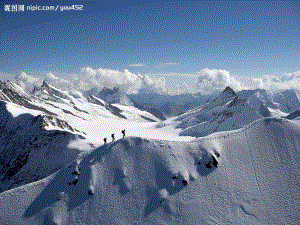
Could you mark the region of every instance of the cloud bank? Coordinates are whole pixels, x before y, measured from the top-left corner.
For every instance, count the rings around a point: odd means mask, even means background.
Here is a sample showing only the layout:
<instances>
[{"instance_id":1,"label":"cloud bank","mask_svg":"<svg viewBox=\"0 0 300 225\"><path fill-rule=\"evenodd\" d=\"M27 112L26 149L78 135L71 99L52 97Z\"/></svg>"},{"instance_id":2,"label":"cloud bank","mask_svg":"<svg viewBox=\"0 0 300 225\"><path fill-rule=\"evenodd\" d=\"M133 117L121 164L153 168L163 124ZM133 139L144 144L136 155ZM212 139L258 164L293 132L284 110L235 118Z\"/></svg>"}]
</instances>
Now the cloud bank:
<instances>
[{"instance_id":1,"label":"cloud bank","mask_svg":"<svg viewBox=\"0 0 300 225\"><path fill-rule=\"evenodd\" d=\"M288 74L285 74L281 76L265 75L263 77L259 78L253 79L253 84L254 88L260 88L268 90L289 89L296 89L300 90L300 71L292 73Z\"/></svg>"},{"instance_id":2,"label":"cloud bank","mask_svg":"<svg viewBox=\"0 0 300 225\"><path fill-rule=\"evenodd\" d=\"M166 91L165 87L166 83L165 79L152 77L146 75L136 74L131 72L126 69L122 71L117 70L105 69L94 69L90 67L85 67L77 74L72 75L69 80L70 85L75 89L84 90L82 91L88 90L92 88L96 88L101 89L104 87L111 88L117 87L123 92L130 94L138 93L141 89L153 92L162 93Z\"/></svg>"},{"instance_id":3,"label":"cloud bank","mask_svg":"<svg viewBox=\"0 0 300 225\"><path fill-rule=\"evenodd\" d=\"M15 80L17 84L21 86L25 91L31 92L35 86L41 86L41 85L43 81L41 78L32 76L25 73L26 72L21 72L20 74L14 77Z\"/></svg>"},{"instance_id":4,"label":"cloud bank","mask_svg":"<svg viewBox=\"0 0 300 225\"><path fill-rule=\"evenodd\" d=\"M208 94L213 92L217 90L222 90L226 87L228 86L232 87L235 91L239 91L245 88L242 84L233 77L232 77L228 71L224 70L211 69L205 68L207 69L203 69L198 73L199 77L198 75L197 87L199 91L200 92Z\"/></svg>"},{"instance_id":5,"label":"cloud bank","mask_svg":"<svg viewBox=\"0 0 300 225\"><path fill-rule=\"evenodd\" d=\"M239 91L243 89L254 89L259 88L273 91L292 88L300 90L300 71L280 76L269 75L265 75L260 78L252 78L246 85L242 82L237 80L227 70L207 69L203 69L199 72L191 74L150 74L142 75L138 73L133 73L126 69L122 71L118 70L104 69L103 68L95 69L89 67L85 67L75 74L70 74L63 79L60 74L46 73L44 78L32 76L22 72L18 75L14 77L15 81L26 91L32 91L35 86L41 86L44 79L54 86L63 90L73 90L86 91L96 87L100 91L103 87L112 88L116 87L128 94L134 94L139 92L169 94L195 93L199 92L203 94L210 94L217 90L222 90L228 86L232 87L235 91ZM9 77L7 73L0 73L2 81Z\"/></svg>"}]
</instances>

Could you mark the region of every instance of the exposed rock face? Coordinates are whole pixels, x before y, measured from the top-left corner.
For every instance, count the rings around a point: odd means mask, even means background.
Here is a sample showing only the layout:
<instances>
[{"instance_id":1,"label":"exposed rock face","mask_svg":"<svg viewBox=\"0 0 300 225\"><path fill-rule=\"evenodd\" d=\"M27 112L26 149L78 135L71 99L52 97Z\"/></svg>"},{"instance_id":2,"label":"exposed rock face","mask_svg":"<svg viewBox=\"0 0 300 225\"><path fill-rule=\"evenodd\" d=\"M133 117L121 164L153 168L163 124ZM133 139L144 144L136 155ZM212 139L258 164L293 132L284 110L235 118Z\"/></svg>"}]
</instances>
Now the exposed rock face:
<instances>
[{"instance_id":1,"label":"exposed rock face","mask_svg":"<svg viewBox=\"0 0 300 225\"><path fill-rule=\"evenodd\" d=\"M75 149L69 149L67 146L70 140L74 139L79 136L66 131L54 130L45 130L44 127L51 125L72 131L75 131L68 123L52 116L35 116L28 114L22 114L14 118L7 110L4 102L0 101L0 192L41 179L60 169L64 164L73 161L79 153L79 151ZM43 160L48 160L50 164L45 164Z\"/></svg>"}]
</instances>

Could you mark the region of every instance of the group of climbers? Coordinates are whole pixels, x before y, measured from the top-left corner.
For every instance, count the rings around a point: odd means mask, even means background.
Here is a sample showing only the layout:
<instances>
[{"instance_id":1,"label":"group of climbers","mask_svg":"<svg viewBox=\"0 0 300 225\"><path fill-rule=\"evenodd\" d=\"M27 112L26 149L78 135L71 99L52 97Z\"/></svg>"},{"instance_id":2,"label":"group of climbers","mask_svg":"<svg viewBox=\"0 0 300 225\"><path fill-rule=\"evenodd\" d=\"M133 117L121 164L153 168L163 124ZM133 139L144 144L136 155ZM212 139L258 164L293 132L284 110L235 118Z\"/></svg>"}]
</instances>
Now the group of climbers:
<instances>
[{"instance_id":1,"label":"group of climbers","mask_svg":"<svg viewBox=\"0 0 300 225\"><path fill-rule=\"evenodd\" d=\"M111 134L112 142L116 141L115 140L115 134L113 134L115 133ZM122 138L126 137L125 136L125 129L121 131L122 135ZM105 137L103 140L105 145L107 142L107 138Z\"/></svg>"}]
</instances>

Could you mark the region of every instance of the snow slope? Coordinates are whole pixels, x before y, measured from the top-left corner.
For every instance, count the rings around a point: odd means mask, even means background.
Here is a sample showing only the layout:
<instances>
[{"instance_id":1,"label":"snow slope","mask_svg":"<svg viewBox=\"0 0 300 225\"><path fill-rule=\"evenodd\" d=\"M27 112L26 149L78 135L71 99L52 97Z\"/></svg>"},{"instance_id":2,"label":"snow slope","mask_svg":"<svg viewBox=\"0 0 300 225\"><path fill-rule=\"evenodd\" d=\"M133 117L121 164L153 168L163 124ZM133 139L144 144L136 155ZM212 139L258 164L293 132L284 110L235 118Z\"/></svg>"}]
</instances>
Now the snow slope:
<instances>
[{"instance_id":1,"label":"snow slope","mask_svg":"<svg viewBox=\"0 0 300 225\"><path fill-rule=\"evenodd\" d=\"M126 129L126 134L145 137L149 136L165 139L172 139L174 136L163 132L158 132L150 127L154 124L147 121L155 121L159 120L150 113L138 109L133 106L126 106L118 104L110 104L94 96L90 96L94 102L90 102L80 93L74 91L70 94L62 91L44 82L40 88L35 88L32 94L27 93L19 86L11 82L0 82L0 192L26 184L46 177L60 169L66 164L74 160L82 153L95 148L103 143L103 138L106 137L110 140L110 135L114 132L117 139L120 138L122 129Z\"/></svg>"},{"instance_id":2,"label":"snow slope","mask_svg":"<svg viewBox=\"0 0 300 225\"><path fill-rule=\"evenodd\" d=\"M296 110L300 110L300 95L295 90L291 89L289 89L275 95L274 96L274 101L275 101L280 104L280 110L287 113L292 113L296 111Z\"/></svg>"},{"instance_id":3,"label":"snow slope","mask_svg":"<svg viewBox=\"0 0 300 225\"><path fill-rule=\"evenodd\" d=\"M173 122L176 128L182 128L180 135L188 136L199 137L205 136L215 132L225 131L238 129L258 119L262 118L262 115L254 108L249 105L246 100L242 99L229 87L227 87L214 99L202 106L189 111L177 117Z\"/></svg>"},{"instance_id":4,"label":"snow slope","mask_svg":"<svg viewBox=\"0 0 300 225\"><path fill-rule=\"evenodd\" d=\"M273 93L262 89L256 89L254 90L243 90L238 93L239 98L246 100L248 104L265 117L272 116L272 111L276 110L280 112L276 114L292 113L297 110L300 110L300 99L299 94L296 90L290 89L281 91L277 93Z\"/></svg>"},{"instance_id":5,"label":"snow slope","mask_svg":"<svg viewBox=\"0 0 300 225\"><path fill-rule=\"evenodd\" d=\"M197 108L190 110L174 119L166 122L167 123L173 123L174 127L182 129L179 135L184 135L198 137L205 136L215 132L233 130L238 129L262 117L274 117L279 118L284 117L288 118L288 112L295 112L294 110L298 109L300 104L297 93L293 90L287 90L275 94L262 89L248 90L243 90L237 93L235 93L230 87L226 87L216 98Z\"/></svg>"},{"instance_id":6,"label":"snow slope","mask_svg":"<svg viewBox=\"0 0 300 225\"><path fill-rule=\"evenodd\" d=\"M187 128L180 132L180 135L186 136L190 136L199 137L206 136L212 133L223 131L233 130L241 128L250 123L263 117L258 113L243 100L241 99L234 99L225 104L224 108L219 112L215 112L212 119L197 124L192 126L188 126Z\"/></svg>"},{"instance_id":7,"label":"snow slope","mask_svg":"<svg viewBox=\"0 0 300 225\"><path fill-rule=\"evenodd\" d=\"M59 171L44 179L0 194L0 223L5 224L147 224L298 224L300 219L300 206L299 202L300 188L300 126L297 122L284 119L267 118L258 120L238 130L213 134L205 138L200 138L190 142L183 142L165 141L130 137L102 146L83 156L81 160L75 161ZM208 169L206 163L219 161L217 167L211 163Z\"/></svg>"}]
</instances>

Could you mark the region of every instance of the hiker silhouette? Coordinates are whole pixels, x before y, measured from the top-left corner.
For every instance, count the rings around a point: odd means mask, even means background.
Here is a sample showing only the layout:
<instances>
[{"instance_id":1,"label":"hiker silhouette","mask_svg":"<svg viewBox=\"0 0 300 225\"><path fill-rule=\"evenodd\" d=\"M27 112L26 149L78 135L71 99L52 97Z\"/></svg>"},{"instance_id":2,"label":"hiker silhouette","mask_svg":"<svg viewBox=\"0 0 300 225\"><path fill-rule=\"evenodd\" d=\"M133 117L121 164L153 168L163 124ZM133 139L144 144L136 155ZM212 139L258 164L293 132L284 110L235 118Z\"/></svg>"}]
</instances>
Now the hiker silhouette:
<instances>
[{"instance_id":1,"label":"hiker silhouette","mask_svg":"<svg viewBox=\"0 0 300 225\"><path fill-rule=\"evenodd\" d=\"M112 141L113 143L115 139L115 135L113 134L111 135L112 139Z\"/></svg>"},{"instance_id":2,"label":"hiker silhouette","mask_svg":"<svg viewBox=\"0 0 300 225\"><path fill-rule=\"evenodd\" d=\"M105 145L107 142L107 138L104 138L103 140Z\"/></svg>"},{"instance_id":3,"label":"hiker silhouette","mask_svg":"<svg viewBox=\"0 0 300 225\"><path fill-rule=\"evenodd\" d=\"M121 131L121 132L123 136L124 139L125 135L125 129Z\"/></svg>"}]
</instances>

